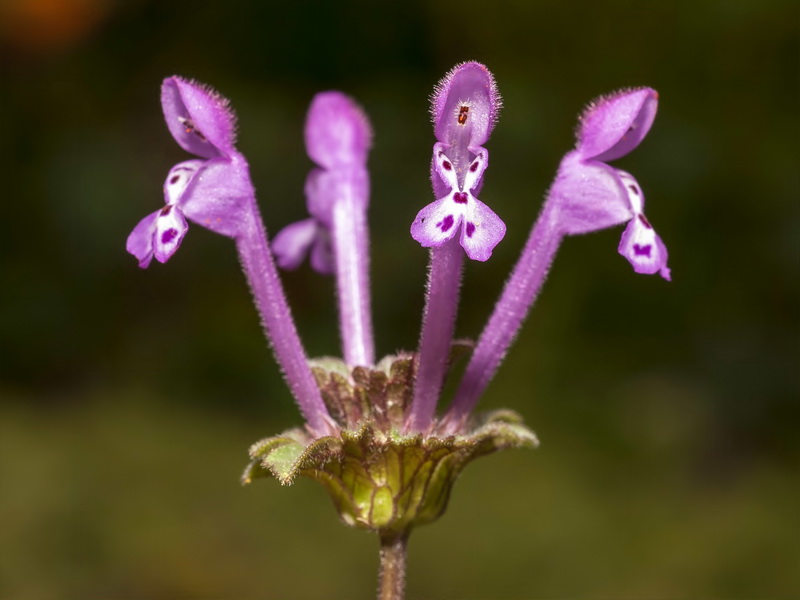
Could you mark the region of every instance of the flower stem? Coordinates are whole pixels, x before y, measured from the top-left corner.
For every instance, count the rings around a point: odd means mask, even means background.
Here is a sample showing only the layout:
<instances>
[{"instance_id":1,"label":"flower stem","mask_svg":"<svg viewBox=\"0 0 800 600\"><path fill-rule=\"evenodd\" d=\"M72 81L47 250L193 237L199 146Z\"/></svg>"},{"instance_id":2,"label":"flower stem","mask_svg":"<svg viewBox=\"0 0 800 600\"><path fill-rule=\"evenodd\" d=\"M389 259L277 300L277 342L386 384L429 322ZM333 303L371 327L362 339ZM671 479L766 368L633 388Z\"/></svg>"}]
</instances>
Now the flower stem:
<instances>
[{"instance_id":1,"label":"flower stem","mask_svg":"<svg viewBox=\"0 0 800 600\"><path fill-rule=\"evenodd\" d=\"M285 379L309 427L318 434L325 435L335 430L334 423L324 404L308 363L307 358L294 323L270 249L262 219L254 198L236 241L242 266L249 283L268 340L272 347Z\"/></svg>"},{"instance_id":2,"label":"flower stem","mask_svg":"<svg viewBox=\"0 0 800 600\"><path fill-rule=\"evenodd\" d=\"M445 416L443 429L445 433L454 433L460 429L496 372L534 302L548 273L563 236L559 228L556 211L547 201L533 228L527 242L479 339L461 381L452 404Z\"/></svg>"},{"instance_id":3,"label":"flower stem","mask_svg":"<svg viewBox=\"0 0 800 600\"><path fill-rule=\"evenodd\" d=\"M380 564L378 590L378 600L402 600L405 596L406 564L407 556L407 534L388 536L380 535Z\"/></svg>"},{"instance_id":4,"label":"flower stem","mask_svg":"<svg viewBox=\"0 0 800 600\"><path fill-rule=\"evenodd\" d=\"M410 412L407 418L406 427L407 431L424 431L430 428L443 382L450 352L459 300L464 253L456 236L443 245L430 251L430 257L426 304L424 310L413 399Z\"/></svg>"},{"instance_id":5,"label":"flower stem","mask_svg":"<svg viewBox=\"0 0 800 600\"><path fill-rule=\"evenodd\" d=\"M365 210L351 193L350 197L342 198L335 204L333 211L332 239L334 246L341 332L345 360L349 366L372 366L374 362L374 343L371 311L369 269L369 237Z\"/></svg>"}]
</instances>

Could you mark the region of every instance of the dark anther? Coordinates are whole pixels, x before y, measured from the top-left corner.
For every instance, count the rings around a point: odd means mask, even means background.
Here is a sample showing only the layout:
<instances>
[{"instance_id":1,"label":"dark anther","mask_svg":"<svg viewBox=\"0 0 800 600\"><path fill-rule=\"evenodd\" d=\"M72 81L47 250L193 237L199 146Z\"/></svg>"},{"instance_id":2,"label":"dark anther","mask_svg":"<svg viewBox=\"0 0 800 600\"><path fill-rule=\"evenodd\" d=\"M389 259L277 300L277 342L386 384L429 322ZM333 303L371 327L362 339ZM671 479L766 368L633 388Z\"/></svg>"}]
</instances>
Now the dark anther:
<instances>
[{"instance_id":1,"label":"dark anther","mask_svg":"<svg viewBox=\"0 0 800 600\"><path fill-rule=\"evenodd\" d=\"M160 216L168 216L171 211L174 205L168 204L164 206L160 212Z\"/></svg>"},{"instance_id":2,"label":"dark anther","mask_svg":"<svg viewBox=\"0 0 800 600\"><path fill-rule=\"evenodd\" d=\"M198 130L190 119L182 117L178 117L179 122L184 126L184 131L188 134L193 133L200 138L203 142L207 141L205 136Z\"/></svg>"},{"instance_id":3,"label":"dark anther","mask_svg":"<svg viewBox=\"0 0 800 600\"><path fill-rule=\"evenodd\" d=\"M467 121L469 110L469 106L461 105L459 111L459 115L458 113L457 121L459 125L464 125Z\"/></svg>"}]
</instances>

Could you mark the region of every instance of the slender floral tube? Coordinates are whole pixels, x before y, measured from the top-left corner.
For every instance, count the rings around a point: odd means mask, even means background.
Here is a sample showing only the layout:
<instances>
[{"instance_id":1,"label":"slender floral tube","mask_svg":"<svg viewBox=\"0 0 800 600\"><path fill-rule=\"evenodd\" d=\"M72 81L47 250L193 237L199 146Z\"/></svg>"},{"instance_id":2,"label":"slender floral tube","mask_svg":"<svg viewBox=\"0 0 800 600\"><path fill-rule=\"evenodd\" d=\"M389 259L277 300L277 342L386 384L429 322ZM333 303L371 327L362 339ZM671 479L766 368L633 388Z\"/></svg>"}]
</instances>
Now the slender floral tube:
<instances>
[{"instance_id":1,"label":"slender floral tube","mask_svg":"<svg viewBox=\"0 0 800 600\"><path fill-rule=\"evenodd\" d=\"M413 403L407 419L407 429L411 431L425 431L432 422L441 389L443 377L447 366L455 325L461 281L464 251L454 238L440 247L431 249L425 308L419 351Z\"/></svg>"},{"instance_id":2,"label":"slender floral tube","mask_svg":"<svg viewBox=\"0 0 800 600\"><path fill-rule=\"evenodd\" d=\"M249 218L245 220L241 233L236 238L238 252L266 333L288 385L310 429L319 435L329 434L336 429L324 403L311 371L291 314L267 240L266 233L257 207L254 202Z\"/></svg>"},{"instance_id":3,"label":"slender floral tube","mask_svg":"<svg viewBox=\"0 0 800 600\"><path fill-rule=\"evenodd\" d=\"M300 265L310 249L312 266L320 273L336 275L343 357L350 366L373 366L375 359L369 276L369 233L367 225L367 210L369 202L369 178L366 165L371 139L371 130L366 115L354 101L339 91L318 93L313 100L306 119L305 137L308 154L320 168L314 169L308 176L305 189L308 210L312 218L288 226L277 235L272 245L278 264L283 268L294 268Z\"/></svg>"},{"instance_id":4,"label":"slender floral tube","mask_svg":"<svg viewBox=\"0 0 800 600\"><path fill-rule=\"evenodd\" d=\"M459 430L492 379L534 302L551 266L563 236L558 230L558 224L552 207L546 203L530 234L520 258L514 268L474 350L452 404L443 421L443 432L450 434Z\"/></svg>"},{"instance_id":5,"label":"slender floral tube","mask_svg":"<svg viewBox=\"0 0 800 600\"><path fill-rule=\"evenodd\" d=\"M365 170L354 170L349 174L358 181L333 206L331 236L334 248L341 334L345 361L352 366L371 366L375 362L374 339L372 323L369 272L369 235L365 209L359 200L354 197L352 190L364 187Z\"/></svg>"},{"instance_id":6,"label":"slender floral tube","mask_svg":"<svg viewBox=\"0 0 800 600\"><path fill-rule=\"evenodd\" d=\"M431 179L437 200L419 211L411 227L411 236L424 247L431 247L427 293L417 361L418 366L413 399L406 424L407 431L425 431L430 429L445 376L460 295L460 286L464 252L472 260L486 261L505 234L505 224L491 209L477 198L488 163L488 151L481 146L487 141L495 122L501 102L493 77L485 66L474 62L459 64L448 73L436 87L432 101L432 112L436 137L431 164Z\"/></svg>"},{"instance_id":7,"label":"slender floral tube","mask_svg":"<svg viewBox=\"0 0 800 600\"><path fill-rule=\"evenodd\" d=\"M214 232L234 239L266 332L284 376L311 430L319 436L336 430L315 383L289 309L266 238L246 160L235 147L235 119L227 100L206 86L176 76L164 80L162 88L162 106L167 126L179 145L199 158L182 162L171 169L164 184L165 206L141 220L128 237L127 250L139 260L140 267L146 268L154 257L163 264L177 251L188 230L187 219Z\"/></svg>"}]
</instances>

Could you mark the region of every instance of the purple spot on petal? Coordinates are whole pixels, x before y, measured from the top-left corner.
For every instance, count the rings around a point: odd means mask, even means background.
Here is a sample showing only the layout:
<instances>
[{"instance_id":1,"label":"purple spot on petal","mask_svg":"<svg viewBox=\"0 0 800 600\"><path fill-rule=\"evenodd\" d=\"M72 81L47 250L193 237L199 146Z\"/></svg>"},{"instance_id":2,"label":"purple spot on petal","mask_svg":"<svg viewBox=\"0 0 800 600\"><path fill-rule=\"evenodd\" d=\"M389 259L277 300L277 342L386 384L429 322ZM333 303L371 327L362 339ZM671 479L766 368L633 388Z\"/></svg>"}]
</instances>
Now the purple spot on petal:
<instances>
[{"instance_id":1,"label":"purple spot on petal","mask_svg":"<svg viewBox=\"0 0 800 600\"><path fill-rule=\"evenodd\" d=\"M173 241L178 234L178 231L174 228L170 228L162 233L161 239L161 243L165 245Z\"/></svg>"},{"instance_id":2,"label":"purple spot on petal","mask_svg":"<svg viewBox=\"0 0 800 600\"><path fill-rule=\"evenodd\" d=\"M471 164L470 169L471 172L476 172L478 168L478 161L476 161Z\"/></svg>"},{"instance_id":3,"label":"purple spot on petal","mask_svg":"<svg viewBox=\"0 0 800 600\"><path fill-rule=\"evenodd\" d=\"M447 215L443 220L437 223L437 227L439 227L444 234L453 226L454 222L454 217L451 215Z\"/></svg>"},{"instance_id":4,"label":"purple spot on petal","mask_svg":"<svg viewBox=\"0 0 800 600\"><path fill-rule=\"evenodd\" d=\"M638 218L641 223L648 229L652 229L652 226L643 214L638 214Z\"/></svg>"},{"instance_id":5,"label":"purple spot on petal","mask_svg":"<svg viewBox=\"0 0 800 600\"><path fill-rule=\"evenodd\" d=\"M652 246L649 244L642 246L638 244L633 244L634 256L645 256L649 258L651 257Z\"/></svg>"},{"instance_id":6,"label":"purple spot on petal","mask_svg":"<svg viewBox=\"0 0 800 600\"><path fill-rule=\"evenodd\" d=\"M164 206L160 212L160 216L168 216L171 211L174 205L168 204Z\"/></svg>"},{"instance_id":7,"label":"purple spot on petal","mask_svg":"<svg viewBox=\"0 0 800 600\"><path fill-rule=\"evenodd\" d=\"M174 175L170 178L169 183L170 185L174 185L176 183L180 180L180 175L176 175L178 174Z\"/></svg>"},{"instance_id":8,"label":"purple spot on petal","mask_svg":"<svg viewBox=\"0 0 800 600\"><path fill-rule=\"evenodd\" d=\"M443 168L448 171L449 171L452 169L452 165L450 162L446 161L445 160L442 164Z\"/></svg>"},{"instance_id":9,"label":"purple spot on petal","mask_svg":"<svg viewBox=\"0 0 800 600\"><path fill-rule=\"evenodd\" d=\"M639 194L640 196L640 192L637 186L633 184L629 184L628 186L631 191L638 196Z\"/></svg>"},{"instance_id":10,"label":"purple spot on petal","mask_svg":"<svg viewBox=\"0 0 800 600\"><path fill-rule=\"evenodd\" d=\"M466 233L467 237L471 237L474 233L476 228L475 224L471 222L467 222L466 227Z\"/></svg>"},{"instance_id":11,"label":"purple spot on petal","mask_svg":"<svg viewBox=\"0 0 800 600\"><path fill-rule=\"evenodd\" d=\"M457 203L462 204L466 204L468 200L468 198L467 193L463 192L456 192L453 196L453 200Z\"/></svg>"}]
</instances>

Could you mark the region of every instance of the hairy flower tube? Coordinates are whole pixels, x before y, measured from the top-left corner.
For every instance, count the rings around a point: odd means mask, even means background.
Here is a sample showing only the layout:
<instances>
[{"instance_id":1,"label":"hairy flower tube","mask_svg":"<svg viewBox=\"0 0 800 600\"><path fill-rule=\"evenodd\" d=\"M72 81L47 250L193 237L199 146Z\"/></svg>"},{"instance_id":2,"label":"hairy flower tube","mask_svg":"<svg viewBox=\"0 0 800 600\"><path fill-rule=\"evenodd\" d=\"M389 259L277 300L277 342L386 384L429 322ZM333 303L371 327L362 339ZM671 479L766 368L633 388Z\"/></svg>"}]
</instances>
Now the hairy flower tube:
<instances>
[{"instance_id":1,"label":"hairy flower tube","mask_svg":"<svg viewBox=\"0 0 800 600\"><path fill-rule=\"evenodd\" d=\"M226 99L206 86L176 76L168 78L163 82L161 98L164 117L169 131L182 148L204 159L182 162L171 169L165 185L166 206L142 220L128 236L127 250L137 258L141 267L147 268L153 255L161 262L168 260L179 247L187 228L183 215L199 225L234 239L264 327L287 382L310 429L318 435L329 433L337 429L326 409L295 327L268 244L250 177L247 162L234 146L235 119Z\"/></svg>"},{"instance_id":2,"label":"hairy flower tube","mask_svg":"<svg viewBox=\"0 0 800 600\"><path fill-rule=\"evenodd\" d=\"M366 165L368 151L371 143L371 130L365 114L352 100L343 94L334 91L316 94L308 114L305 135L308 154L320 168L314 169L307 178L305 190L310 218L288 226L278 233L272 245L278 264L289 269L299 266L310 247L312 267L320 273L335 272L338 286L339 312L344 358L349 365L371 366L374 362L374 351L368 269L368 232L366 214L369 196L369 181Z\"/></svg>"},{"instance_id":3,"label":"hairy flower tube","mask_svg":"<svg viewBox=\"0 0 800 600\"><path fill-rule=\"evenodd\" d=\"M473 260L486 261L505 234L505 224L490 208L474 196L482 188L484 174L488 165L488 151L483 147L495 125L502 102L493 75L484 65L476 62L467 62L455 66L437 85L433 94L431 110L436 138L431 164L431 179L436 200L420 211L411 226L411 236L424 247L431 247L427 291L419 348L419 364L412 405L406 424L406 431L430 431L434 425L434 414L447 369L449 348L452 342L459 300L464 254ZM459 231L458 244L454 235Z\"/></svg>"},{"instance_id":4,"label":"hairy flower tube","mask_svg":"<svg viewBox=\"0 0 800 600\"><path fill-rule=\"evenodd\" d=\"M657 93L649 88L621 91L594 101L581 118L576 148L565 155L530 236L477 343L453 340L464 259L487 261L507 230L501 218L478 198L489 161L486 145L502 104L493 75L479 62L457 64L436 87L432 99L434 138L430 172L434 198L411 222L411 236L431 253L418 350L375 359L370 297L368 228L369 180L366 163L373 133L365 114L351 98L337 91L320 93L312 100L305 127L306 151L316 165L304 183L308 218L283 228L270 246L257 204L246 160L234 147L234 118L226 100L205 86L174 76L163 81L162 104L167 126L180 147L200 158L180 162L170 170L164 188L166 204L134 227L126 246L145 269L154 258L165 263L179 248L187 231L187 220L234 239L268 339L306 424L253 444L243 482L267 476L289 485L298 476L311 477L325 487L344 523L378 532L381 542L380 598L402 598L406 541L412 528L435 520L445 511L454 482L466 464L479 457L506 448L537 447L538 439L513 412L500 410L478 416L472 412L497 370L541 288L561 241L566 237L627 223L618 249L638 273L669 275L666 248L645 216L642 189L631 175L607 164L638 147L652 125L657 107ZM295 268L310 254L313 269L336 278L343 357L307 358L298 334L276 267ZM443 383L456 358L470 357L450 407L437 419Z\"/></svg>"}]
</instances>

